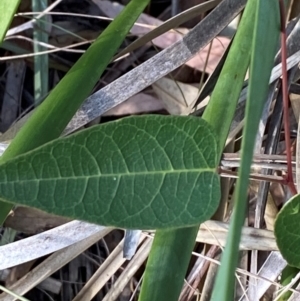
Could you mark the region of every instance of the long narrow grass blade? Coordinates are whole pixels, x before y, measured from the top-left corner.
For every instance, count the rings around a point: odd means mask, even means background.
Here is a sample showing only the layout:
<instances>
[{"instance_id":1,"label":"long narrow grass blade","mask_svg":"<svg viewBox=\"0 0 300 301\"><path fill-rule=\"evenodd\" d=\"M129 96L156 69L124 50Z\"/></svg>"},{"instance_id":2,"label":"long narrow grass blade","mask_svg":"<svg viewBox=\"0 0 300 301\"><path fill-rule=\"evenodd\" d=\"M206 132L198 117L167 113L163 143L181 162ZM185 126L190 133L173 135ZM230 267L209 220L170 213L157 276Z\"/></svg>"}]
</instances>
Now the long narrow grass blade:
<instances>
[{"instance_id":1,"label":"long narrow grass blade","mask_svg":"<svg viewBox=\"0 0 300 301\"><path fill-rule=\"evenodd\" d=\"M148 260L141 290L139 301L166 301L177 301L182 287L184 278L190 258L191 252L194 246L198 230L198 226L191 228L184 228L176 230L157 230L152 246Z\"/></svg>"},{"instance_id":2,"label":"long narrow grass blade","mask_svg":"<svg viewBox=\"0 0 300 301\"><path fill-rule=\"evenodd\" d=\"M248 96L246 111L246 117L242 147L242 158L237 185L235 192L235 205L229 232L228 239L221 263L221 267L218 273L212 297L212 301L227 300L233 300L234 287L235 281L234 273L238 262L238 249L242 227L244 222L250 170L255 141L256 134L265 99L267 95L268 85L276 51L278 41L280 24L279 21L279 8L278 1L268 0L263 1L251 0L247 5L252 12L255 11L255 20L253 44L250 68L250 74Z\"/></svg>"},{"instance_id":3,"label":"long narrow grass blade","mask_svg":"<svg viewBox=\"0 0 300 301\"><path fill-rule=\"evenodd\" d=\"M203 119L209 122L217 131L219 140L220 150L224 147L239 97L243 86L245 76L249 65L252 42L253 30L253 24L254 12L249 2L246 7L240 24L227 58L215 88L213 91L211 98L203 115Z\"/></svg>"},{"instance_id":4,"label":"long narrow grass blade","mask_svg":"<svg viewBox=\"0 0 300 301\"><path fill-rule=\"evenodd\" d=\"M172 29L177 27L185 22L210 10L222 1L220 0L211 0L204 3L195 6L181 13L166 21L162 24L136 40L117 54L114 58L115 59L119 58L127 53L131 52L151 41L157 37Z\"/></svg>"},{"instance_id":5,"label":"long narrow grass blade","mask_svg":"<svg viewBox=\"0 0 300 301\"><path fill-rule=\"evenodd\" d=\"M143 282L139 301L162 300L177 301L183 282L192 249L193 249L198 227L195 227L169 231L157 230L148 262ZM242 20L231 49L229 53L220 77L212 95L209 105L204 114L203 118L211 124L215 129L219 139L219 152L218 156L220 157L222 152L233 116L249 63L252 38L252 24L253 16L245 11L245 16ZM220 117L223 122L219 122ZM226 300L222 298L219 300Z\"/></svg>"},{"instance_id":6,"label":"long narrow grass blade","mask_svg":"<svg viewBox=\"0 0 300 301\"><path fill-rule=\"evenodd\" d=\"M34 57L34 97L36 106L40 102L42 98L46 96L48 92L48 61L49 63L48 53L43 55L38 55ZM37 53L44 50L44 48L38 42L48 43L47 23L45 17L42 17L42 19L36 20L36 26L34 26L33 36L34 44L34 52ZM45 10L47 7L48 0L32 0L32 10L38 12Z\"/></svg>"}]
</instances>

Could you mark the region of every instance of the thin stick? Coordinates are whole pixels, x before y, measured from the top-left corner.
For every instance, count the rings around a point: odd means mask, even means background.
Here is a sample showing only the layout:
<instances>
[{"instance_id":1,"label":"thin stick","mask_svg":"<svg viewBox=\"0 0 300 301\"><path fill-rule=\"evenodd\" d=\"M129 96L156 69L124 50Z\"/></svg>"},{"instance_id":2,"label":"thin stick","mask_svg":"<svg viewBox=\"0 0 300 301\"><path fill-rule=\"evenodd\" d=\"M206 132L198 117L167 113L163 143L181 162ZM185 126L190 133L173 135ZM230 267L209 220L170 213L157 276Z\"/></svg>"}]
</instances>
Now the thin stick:
<instances>
[{"instance_id":1,"label":"thin stick","mask_svg":"<svg viewBox=\"0 0 300 301\"><path fill-rule=\"evenodd\" d=\"M273 182L278 183L284 185L286 184L286 178L274 176L270 176L257 174L250 174L249 177L252 180L265 181L269 182ZM238 174L237 172L225 169L221 168L223 167L218 167L217 170L218 174L222 177L238 178Z\"/></svg>"},{"instance_id":2,"label":"thin stick","mask_svg":"<svg viewBox=\"0 0 300 301\"><path fill-rule=\"evenodd\" d=\"M286 23L285 16L285 8L283 0L279 0L280 9L281 31L281 47L282 69L282 90L283 96L284 118L284 129L287 153L287 172L286 183L290 189L292 194L295 195L297 194L297 190L294 184L293 180L292 167L291 144L289 132L289 128L290 123L289 118L289 107L288 90L287 69L286 58L287 60L286 38L286 31L285 27Z\"/></svg>"}]
</instances>

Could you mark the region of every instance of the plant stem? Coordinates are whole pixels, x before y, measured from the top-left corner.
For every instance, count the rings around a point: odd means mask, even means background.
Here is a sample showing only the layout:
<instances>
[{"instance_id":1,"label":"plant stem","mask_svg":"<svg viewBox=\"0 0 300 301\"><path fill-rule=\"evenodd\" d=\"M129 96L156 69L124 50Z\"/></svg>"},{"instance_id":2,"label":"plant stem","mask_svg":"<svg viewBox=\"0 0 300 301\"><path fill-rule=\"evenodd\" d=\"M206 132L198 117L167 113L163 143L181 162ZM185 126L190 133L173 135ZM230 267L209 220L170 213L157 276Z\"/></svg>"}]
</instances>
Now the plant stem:
<instances>
[{"instance_id":1,"label":"plant stem","mask_svg":"<svg viewBox=\"0 0 300 301\"><path fill-rule=\"evenodd\" d=\"M281 46L282 68L282 92L283 96L284 118L284 129L286 145L287 163L287 173L286 182L291 191L292 194L295 195L297 194L297 190L294 184L292 170L292 162L291 147L291 143L289 131L290 127L289 114L289 108L288 89L287 70L287 66L286 59L287 61L286 36L286 29L285 6L283 0L279 0L280 9L281 37Z\"/></svg>"}]
</instances>

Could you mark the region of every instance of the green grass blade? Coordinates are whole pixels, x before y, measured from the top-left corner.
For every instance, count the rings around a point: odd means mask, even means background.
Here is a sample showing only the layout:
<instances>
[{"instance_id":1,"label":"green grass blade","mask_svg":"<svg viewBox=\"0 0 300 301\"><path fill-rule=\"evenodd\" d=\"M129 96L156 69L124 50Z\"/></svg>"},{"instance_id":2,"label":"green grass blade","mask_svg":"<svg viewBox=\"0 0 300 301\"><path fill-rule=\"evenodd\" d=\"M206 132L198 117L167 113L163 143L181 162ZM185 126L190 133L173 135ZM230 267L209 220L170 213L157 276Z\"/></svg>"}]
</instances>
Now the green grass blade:
<instances>
[{"instance_id":1,"label":"green grass blade","mask_svg":"<svg viewBox=\"0 0 300 301\"><path fill-rule=\"evenodd\" d=\"M211 124L215 129L217 133L219 141L220 149L223 150L229 131L232 120L234 116L235 109L243 86L245 76L249 65L252 41L253 33L253 23L254 13L248 2L243 15L242 19L230 50L216 86L212 93L211 98L203 114L203 118ZM220 158L222 153L220 151Z\"/></svg>"},{"instance_id":2,"label":"green grass blade","mask_svg":"<svg viewBox=\"0 0 300 301\"><path fill-rule=\"evenodd\" d=\"M89 94L110 61L113 55L117 50L126 36L130 29L149 1L147 0L132 0L110 25L104 31L100 36L80 58L39 107L20 131L1 158L2 162L15 156L26 152L58 137L62 132L68 123L82 103Z\"/></svg>"},{"instance_id":3,"label":"green grass blade","mask_svg":"<svg viewBox=\"0 0 300 301\"><path fill-rule=\"evenodd\" d=\"M190 259L192 250L195 244L195 240L198 231L198 227L193 227L191 228L185 228L174 230L157 230L154 239L147 263L146 269L143 281L141 292L139 297L139 301L149 300L162 301L177 301L179 297L182 288L183 282Z\"/></svg>"},{"instance_id":4,"label":"green grass blade","mask_svg":"<svg viewBox=\"0 0 300 301\"><path fill-rule=\"evenodd\" d=\"M199 226L195 227L169 231L157 230L149 257L149 270L147 265L140 296L139 301L162 301L166 300L171 301L177 301L182 285L196 237ZM243 84L247 69L249 65L252 39L252 22L254 14L249 9L244 12L245 19L243 18L239 27L220 76L203 117L206 121L214 127L219 140L219 149L218 158L220 158L239 97ZM179 253L183 264L173 265L176 260ZM163 258L170 258L170 263ZM154 281L159 277L160 282ZM163 253L158 252L163 248ZM226 300L222 298L219 300Z\"/></svg>"},{"instance_id":5,"label":"green grass blade","mask_svg":"<svg viewBox=\"0 0 300 301\"><path fill-rule=\"evenodd\" d=\"M283 270L281 274L280 280L280 284L284 287L283 289L290 285L290 284L295 278L299 272L299 270L298 268L287 265ZM284 292L283 291L279 291L277 296L277 298L280 293L281 295L277 301L288 301L292 294L292 290L288 290ZM298 285L299 281L296 281L295 285L291 288L294 288Z\"/></svg>"},{"instance_id":6,"label":"green grass blade","mask_svg":"<svg viewBox=\"0 0 300 301\"><path fill-rule=\"evenodd\" d=\"M29 300L28 299L17 294L12 291L1 285L0 286L0 290L6 293L12 297L13 297L14 300L27 301L31 301Z\"/></svg>"},{"instance_id":7,"label":"green grass blade","mask_svg":"<svg viewBox=\"0 0 300 301\"><path fill-rule=\"evenodd\" d=\"M253 45L251 58L248 97L247 101L245 127L243 132L242 151L242 159L237 184L234 195L235 205L230 226L226 247L221 261L221 265L216 280L215 287L211 300L215 301L224 300L233 300L235 279L234 275L238 260L239 244L241 232L245 217L248 186L252 158L257 130L265 99L267 95L269 80L275 57L279 34L280 22L278 1L268 0L261 1L255 0L250 0L247 5L251 11L255 11L255 19Z\"/></svg>"},{"instance_id":8,"label":"green grass blade","mask_svg":"<svg viewBox=\"0 0 300 301\"><path fill-rule=\"evenodd\" d=\"M15 13L16 12L20 2L20 0L1 0L0 3L0 10L1 14L0 23L0 46L3 41L5 37L7 31L10 25Z\"/></svg>"},{"instance_id":9,"label":"green grass blade","mask_svg":"<svg viewBox=\"0 0 300 301\"><path fill-rule=\"evenodd\" d=\"M218 143L210 125L206 122L195 117L151 115L126 118L117 121L95 126L65 138L59 138L2 164L0 171L0 199L41 209L48 212L103 225L131 229L165 229L191 226L209 219L217 209L220 197L219 175L215 172L218 165L217 154Z\"/></svg>"},{"instance_id":10,"label":"green grass blade","mask_svg":"<svg viewBox=\"0 0 300 301\"><path fill-rule=\"evenodd\" d=\"M0 159L3 162L16 156L31 150L52 140L60 136L62 132L84 100L89 94L122 42L133 25L150 0L132 0L108 27L103 32L100 36L89 48L74 65L29 119L22 129L18 133ZM1 202L0 205L0 224L4 224L3 223L12 206Z\"/></svg>"},{"instance_id":11,"label":"green grass blade","mask_svg":"<svg viewBox=\"0 0 300 301\"><path fill-rule=\"evenodd\" d=\"M39 104L42 98L46 96L48 92L48 69L49 61L48 54L41 55L36 55L34 58L34 95L35 105ZM34 52L37 53L43 51L44 47L39 44L38 42L48 43L47 23L45 17L42 17L42 19L37 19L35 24L33 33L34 47ZM44 11L47 7L48 0L32 0L32 8L33 12L39 12Z\"/></svg>"}]
</instances>

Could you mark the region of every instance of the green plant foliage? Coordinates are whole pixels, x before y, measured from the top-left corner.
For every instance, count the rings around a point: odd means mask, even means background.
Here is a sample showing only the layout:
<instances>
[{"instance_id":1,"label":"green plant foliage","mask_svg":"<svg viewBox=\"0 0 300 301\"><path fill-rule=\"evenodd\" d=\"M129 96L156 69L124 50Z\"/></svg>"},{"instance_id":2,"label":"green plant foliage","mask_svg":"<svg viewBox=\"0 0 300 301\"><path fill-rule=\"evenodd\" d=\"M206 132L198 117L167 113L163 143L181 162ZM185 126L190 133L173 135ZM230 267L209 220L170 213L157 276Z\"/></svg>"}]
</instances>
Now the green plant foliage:
<instances>
[{"instance_id":1,"label":"green plant foliage","mask_svg":"<svg viewBox=\"0 0 300 301\"><path fill-rule=\"evenodd\" d=\"M277 216L275 223L274 233L276 238L277 245L282 255L288 263L290 265L295 267L300 268L300 255L299 251L300 237L300 195L296 195L289 200L280 211Z\"/></svg>"},{"instance_id":2,"label":"green plant foliage","mask_svg":"<svg viewBox=\"0 0 300 301\"><path fill-rule=\"evenodd\" d=\"M19 6L20 0L1 0L0 3L0 10L1 14L0 23L0 46L3 41L7 31L10 25L14 15L17 10L18 6Z\"/></svg>"},{"instance_id":3,"label":"green plant foliage","mask_svg":"<svg viewBox=\"0 0 300 301\"><path fill-rule=\"evenodd\" d=\"M177 301L183 284L184 279L199 227L199 225L194 227L182 229L175 229L171 231L160 230L156 231L155 237L149 257L142 285L139 301ZM219 145L217 156L219 161L228 134L242 87L249 63L251 50L253 21L254 13L249 15L246 11L242 14L246 17L242 19L237 33L227 57L219 79L214 89L207 107L203 115L203 119L207 121L214 129L218 137ZM169 264L164 258L171 258L171 262L176 262L176 257L180 256L181 264ZM161 281L155 282L158 276L159 275ZM227 300L222 297L218 300ZM163 249L163 253L159 251ZM150 267L148 270L148 262ZM223 1L224 5L227 2Z\"/></svg>"},{"instance_id":4,"label":"green plant foliage","mask_svg":"<svg viewBox=\"0 0 300 301\"><path fill-rule=\"evenodd\" d=\"M58 139L1 165L0 174L0 197L5 201L35 207L56 214L110 226L145 229L183 227L203 222L212 216L218 206L220 194L219 185L219 178L216 172L217 164L217 140L210 126L204 121L195 117L155 116L146 116L125 118L118 121L96 126L65 138Z\"/></svg>"},{"instance_id":5,"label":"green plant foliage","mask_svg":"<svg viewBox=\"0 0 300 301\"><path fill-rule=\"evenodd\" d=\"M235 205L231 221L225 250L222 257L221 264L216 280L215 287L211 300L215 301L224 300L234 300L235 270L238 262L239 244L241 234L241 230L244 223L246 209L249 178L256 135L265 100L267 95L270 76L278 43L280 23L278 1L268 1L249 0L245 9L250 13L247 17L244 14L243 18L248 17L251 23L253 19L249 18L251 14L255 13L253 39L253 45L251 57L249 86L246 110L245 127L243 132L242 149L242 157L237 184L234 195ZM249 27L249 32L253 30Z\"/></svg>"},{"instance_id":6,"label":"green plant foliage","mask_svg":"<svg viewBox=\"0 0 300 301\"><path fill-rule=\"evenodd\" d=\"M157 301L174 300L178 300L182 288L183 282L190 259L191 252L186 252L193 248L195 244L195 237L198 232L199 227L193 227L189 228L184 228L168 230L158 230L155 235L153 243L156 247L151 250L147 261L146 272L144 275L142 289L138 300L153 300ZM180 247L174 248L175 245ZM177 235L173 235L175 231Z\"/></svg>"},{"instance_id":7,"label":"green plant foliage","mask_svg":"<svg viewBox=\"0 0 300 301\"><path fill-rule=\"evenodd\" d=\"M282 286L285 286L289 285L297 275L299 273L299 269L298 268L287 265L282 272L280 282ZM292 294L292 291L288 290L283 295L279 297L277 301L288 301L288 300ZM298 280L293 287L294 288L296 287L299 282ZM280 293L280 292L281 291L277 292Z\"/></svg>"},{"instance_id":8,"label":"green plant foliage","mask_svg":"<svg viewBox=\"0 0 300 301\"><path fill-rule=\"evenodd\" d=\"M11 159L18 155L22 154L59 137L80 106L89 94L97 82L123 41L136 20L149 2L149 0L132 0L80 58L32 115L18 133L0 159L1 162ZM12 207L11 205L0 202L0 225L3 223Z\"/></svg>"},{"instance_id":9,"label":"green plant foliage","mask_svg":"<svg viewBox=\"0 0 300 301\"><path fill-rule=\"evenodd\" d=\"M40 103L42 99L46 97L46 96L49 91L48 82L49 84L49 76L48 72L49 66L49 57L47 53L42 55L36 55L34 58L34 98L36 106ZM45 16L35 20L36 23L33 30L33 38L34 42L33 45L33 49L35 53L41 52L46 49L40 44L41 42L47 44L49 43L49 38L47 28L48 23ZM48 4L48 0L32 0L32 12L40 12L46 9Z\"/></svg>"},{"instance_id":10,"label":"green plant foliage","mask_svg":"<svg viewBox=\"0 0 300 301\"><path fill-rule=\"evenodd\" d=\"M17 10L18 6L19 6L20 0L1 0L0 3L0 10L1 14L0 21L0 45L1 45L5 37L7 31L10 25L14 15ZM9 204L1 203L0 201L0 225L1 225L12 208L13 207Z\"/></svg>"}]
</instances>

